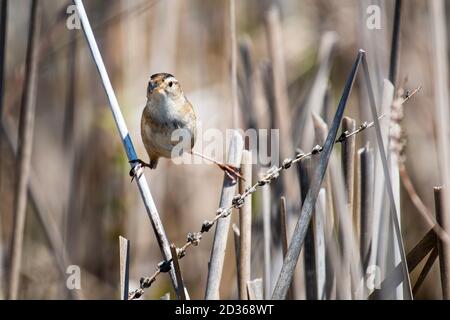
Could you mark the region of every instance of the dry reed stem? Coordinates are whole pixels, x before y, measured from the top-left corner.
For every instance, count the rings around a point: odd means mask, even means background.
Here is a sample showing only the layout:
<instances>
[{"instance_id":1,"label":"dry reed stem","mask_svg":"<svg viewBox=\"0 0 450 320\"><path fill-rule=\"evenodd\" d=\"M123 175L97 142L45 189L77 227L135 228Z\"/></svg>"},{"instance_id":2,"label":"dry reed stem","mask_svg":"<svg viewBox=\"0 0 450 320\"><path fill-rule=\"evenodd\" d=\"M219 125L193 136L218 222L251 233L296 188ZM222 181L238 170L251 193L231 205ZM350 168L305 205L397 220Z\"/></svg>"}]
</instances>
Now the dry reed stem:
<instances>
[{"instance_id":1,"label":"dry reed stem","mask_svg":"<svg viewBox=\"0 0 450 320\"><path fill-rule=\"evenodd\" d=\"M326 93L328 86L329 78L331 67L331 59L334 48L337 41L337 36L335 32L327 31L321 38L318 56L318 64L319 66L310 92L308 98L302 111L302 116L299 125L299 132L295 135L298 137L295 146L308 149L312 147L313 143L313 137L310 133L313 129L314 124L311 115L317 114L318 115L322 113Z\"/></svg>"},{"instance_id":2,"label":"dry reed stem","mask_svg":"<svg viewBox=\"0 0 450 320\"><path fill-rule=\"evenodd\" d=\"M271 290L271 268L272 264L271 257L271 217L271 194L270 185L267 184L261 187L261 201L263 225L263 255L264 259L263 278L264 299L266 300L270 298ZM264 171L262 170L259 177L264 178Z\"/></svg>"},{"instance_id":3,"label":"dry reed stem","mask_svg":"<svg viewBox=\"0 0 450 320\"><path fill-rule=\"evenodd\" d=\"M362 148L358 151L358 187L358 213L360 224L360 230L359 234L360 240L360 255L364 273L365 273L369 263L370 252L372 237L373 215L373 193L374 171L374 162L372 150L367 143L366 147Z\"/></svg>"},{"instance_id":4,"label":"dry reed stem","mask_svg":"<svg viewBox=\"0 0 450 320\"><path fill-rule=\"evenodd\" d=\"M27 191L29 175L31 168L31 157L33 142L33 136L38 76L38 53L37 46L40 34L41 18L41 9L37 0L33 0L31 8L30 21L28 35L28 44L26 58L26 65L24 90L19 123L19 131L17 160L18 164L16 170L17 181L14 204L14 219L13 236L11 252L9 299L14 300L18 298L20 279L20 273L22 257L24 232L27 203Z\"/></svg>"},{"instance_id":5,"label":"dry reed stem","mask_svg":"<svg viewBox=\"0 0 450 320\"><path fill-rule=\"evenodd\" d=\"M129 240L119 235L119 257L120 269L119 267L120 273L120 300L128 300L129 290L129 262L130 242Z\"/></svg>"},{"instance_id":6,"label":"dry reed stem","mask_svg":"<svg viewBox=\"0 0 450 320\"><path fill-rule=\"evenodd\" d=\"M205 299L210 300L216 300L220 298L219 292L220 282L222 275L223 266L230 223L231 219L230 214L227 217L217 220L213 244L211 252L211 256L209 264L207 282L205 295ZM241 135L235 130L231 140L228 153L227 163L236 167L239 167L242 156L243 146L243 140ZM225 174L224 179L219 207L224 208L231 206L236 189L236 181L233 181L230 177Z\"/></svg>"},{"instance_id":7,"label":"dry reed stem","mask_svg":"<svg viewBox=\"0 0 450 320\"><path fill-rule=\"evenodd\" d=\"M240 239L241 237L239 227L235 224L233 222L232 229L234 237L235 255L236 264L237 280L238 296L240 297L239 279L241 278L240 274L241 270L240 263Z\"/></svg>"},{"instance_id":8,"label":"dry reed stem","mask_svg":"<svg viewBox=\"0 0 450 320\"><path fill-rule=\"evenodd\" d=\"M444 0L434 0L430 2L431 8L431 16L433 47L434 86L435 90L436 102L435 121L436 125L438 160L440 172L439 178L440 178L439 184L446 187L442 192L443 204L442 202L443 216L450 217L450 153L449 124L450 120L449 115L449 107L450 103L449 92L449 77L448 73L449 66L448 62L447 29L446 13ZM446 232L450 232L448 225L440 225Z\"/></svg>"},{"instance_id":9,"label":"dry reed stem","mask_svg":"<svg viewBox=\"0 0 450 320\"><path fill-rule=\"evenodd\" d=\"M87 42L88 42L90 51L102 81L103 86L109 102L109 106L116 124L122 142L129 161L137 159L137 156L117 99L97 44L88 18L83 4L82 0L73 0L76 6L78 15L80 19ZM157 240L161 253L164 258L165 262L171 261L171 254L168 240L148 185L144 175L141 175L139 178L135 179L147 213ZM179 295L176 280L176 276L173 270L169 269L171 281L177 295ZM137 165L134 163L132 169Z\"/></svg>"},{"instance_id":10,"label":"dry reed stem","mask_svg":"<svg viewBox=\"0 0 450 320\"><path fill-rule=\"evenodd\" d=\"M179 290L179 299L182 300L187 300L186 289L183 279L179 262L176 245L172 244L170 246L172 257L173 265L175 272L176 277Z\"/></svg>"},{"instance_id":11,"label":"dry reed stem","mask_svg":"<svg viewBox=\"0 0 450 320\"><path fill-rule=\"evenodd\" d=\"M362 50L360 50L354 63L346 82L341 99L334 117L332 125L323 148L320 148L321 152L320 160L314 174L311 187L304 204L303 205L301 214L294 231L290 245L276 284L272 299L285 299L289 287L290 287L293 275L300 253L301 249L317 198L325 173L332 150L335 143L338 129L340 125L350 92L354 82L358 68L365 54ZM376 122L378 119L374 119Z\"/></svg>"},{"instance_id":12,"label":"dry reed stem","mask_svg":"<svg viewBox=\"0 0 450 320\"><path fill-rule=\"evenodd\" d=\"M413 296L416 296L418 291L423 283L426 277L429 273L432 267L438 256L438 251L437 247L435 247L430 254L414 286L412 292L413 292Z\"/></svg>"},{"instance_id":13,"label":"dry reed stem","mask_svg":"<svg viewBox=\"0 0 450 320\"><path fill-rule=\"evenodd\" d=\"M231 46L230 53L231 66L230 69L230 81L232 104L232 124L234 128L238 128L240 124L238 119L239 115L238 112L239 106L238 97L237 74L237 47L236 24L236 19L235 0L229 0L229 12L230 42Z\"/></svg>"},{"instance_id":14,"label":"dry reed stem","mask_svg":"<svg viewBox=\"0 0 450 320\"><path fill-rule=\"evenodd\" d=\"M248 296L249 300L263 300L263 280L260 278L247 282Z\"/></svg>"},{"instance_id":15,"label":"dry reed stem","mask_svg":"<svg viewBox=\"0 0 450 320\"><path fill-rule=\"evenodd\" d=\"M251 235L252 213L252 208L251 195L250 197L239 210L239 225L240 235L239 258L239 269L240 271L238 275L239 291L239 296L241 300L248 300L247 289L247 282L251 280ZM251 187L252 181L252 156L251 152L243 149L241 165L241 174L245 180L239 179L239 194L244 194L245 190Z\"/></svg>"},{"instance_id":16,"label":"dry reed stem","mask_svg":"<svg viewBox=\"0 0 450 320\"><path fill-rule=\"evenodd\" d=\"M440 270L442 290L444 300L450 300L450 243L438 239L437 245L439 252L439 256ZM435 203L436 217L438 222L446 233L450 232L450 218L444 210L444 198L446 194L443 187L435 187L434 190Z\"/></svg>"},{"instance_id":17,"label":"dry reed stem","mask_svg":"<svg viewBox=\"0 0 450 320\"><path fill-rule=\"evenodd\" d=\"M304 242L304 260L305 278L306 300L317 300L317 288L316 267L315 244L315 227L314 229L315 221L314 216L313 216L308 226ZM310 173L312 170L312 159L308 158L303 160L298 166L301 195L301 201L303 207L310 185ZM300 149L298 153L303 153Z\"/></svg>"},{"instance_id":18,"label":"dry reed stem","mask_svg":"<svg viewBox=\"0 0 450 320\"><path fill-rule=\"evenodd\" d=\"M395 0L394 17L394 22L391 41L390 61L389 72L389 81L395 86L396 86L398 75L400 54L401 32L401 16L402 0Z\"/></svg>"},{"instance_id":19,"label":"dry reed stem","mask_svg":"<svg viewBox=\"0 0 450 320\"><path fill-rule=\"evenodd\" d=\"M321 300L325 300L326 286L326 243L325 239L326 225L326 190L323 188L320 189L318 197L316 207L315 221L314 225L315 245L315 255L316 259L315 263L316 267L317 291L317 299Z\"/></svg>"},{"instance_id":20,"label":"dry reed stem","mask_svg":"<svg viewBox=\"0 0 450 320\"><path fill-rule=\"evenodd\" d=\"M335 220L335 214L333 204L333 194L331 186L331 173L328 168L324 179L323 186L326 192L326 207L325 209L327 214L326 225L327 223L326 230L330 230L331 233L334 228ZM324 120L319 116L314 113L312 115L313 121L315 138L314 143L317 145L324 145L328 131L328 127Z\"/></svg>"},{"instance_id":21,"label":"dry reed stem","mask_svg":"<svg viewBox=\"0 0 450 320\"><path fill-rule=\"evenodd\" d=\"M280 197L280 233L281 243L283 258L283 260L285 256L288 248L288 226L287 217L286 198L284 197ZM287 300L291 300L295 299L295 287L296 286L292 285L291 286L288 293ZM295 281L295 274L292 282L294 285Z\"/></svg>"}]
</instances>

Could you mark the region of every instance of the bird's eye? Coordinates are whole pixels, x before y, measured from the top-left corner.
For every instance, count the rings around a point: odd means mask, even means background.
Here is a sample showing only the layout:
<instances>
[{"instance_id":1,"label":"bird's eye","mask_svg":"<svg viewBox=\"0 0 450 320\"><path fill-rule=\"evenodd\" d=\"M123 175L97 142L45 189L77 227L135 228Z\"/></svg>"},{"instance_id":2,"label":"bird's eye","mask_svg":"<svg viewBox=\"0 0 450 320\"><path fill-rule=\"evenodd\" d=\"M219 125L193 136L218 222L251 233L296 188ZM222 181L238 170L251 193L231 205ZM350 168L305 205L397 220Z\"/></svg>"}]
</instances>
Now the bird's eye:
<instances>
[{"instance_id":1,"label":"bird's eye","mask_svg":"<svg viewBox=\"0 0 450 320\"><path fill-rule=\"evenodd\" d=\"M168 87L172 87L173 85L173 81L170 81L168 85L170 86Z\"/></svg>"}]
</instances>

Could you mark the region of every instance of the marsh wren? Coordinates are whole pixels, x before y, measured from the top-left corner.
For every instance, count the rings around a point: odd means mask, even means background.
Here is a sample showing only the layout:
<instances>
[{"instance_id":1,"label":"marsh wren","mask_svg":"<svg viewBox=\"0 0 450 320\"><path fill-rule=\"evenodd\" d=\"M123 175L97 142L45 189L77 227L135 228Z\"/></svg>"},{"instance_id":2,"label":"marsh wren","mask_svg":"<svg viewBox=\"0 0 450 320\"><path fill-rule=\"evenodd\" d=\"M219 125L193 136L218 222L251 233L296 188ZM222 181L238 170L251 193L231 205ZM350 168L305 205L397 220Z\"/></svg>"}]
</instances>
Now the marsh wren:
<instances>
[{"instance_id":1,"label":"marsh wren","mask_svg":"<svg viewBox=\"0 0 450 320\"><path fill-rule=\"evenodd\" d=\"M237 177L241 177L238 169L230 165L225 164L205 156L192 150L196 140L196 115L192 105L185 96L178 81L173 75L166 73L159 73L151 76L147 89L147 102L142 113L141 122L141 137L150 160L148 164L140 159L132 160L129 162L137 164L130 170L130 176L134 177L141 168L148 167L155 170L159 157L168 158L172 158L174 147L180 142L172 140L172 135L175 130L183 129L190 138L190 142L184 145L182 152L187 152L203 158L216 164L233 180Z\"/></svg>"}]
</instances>

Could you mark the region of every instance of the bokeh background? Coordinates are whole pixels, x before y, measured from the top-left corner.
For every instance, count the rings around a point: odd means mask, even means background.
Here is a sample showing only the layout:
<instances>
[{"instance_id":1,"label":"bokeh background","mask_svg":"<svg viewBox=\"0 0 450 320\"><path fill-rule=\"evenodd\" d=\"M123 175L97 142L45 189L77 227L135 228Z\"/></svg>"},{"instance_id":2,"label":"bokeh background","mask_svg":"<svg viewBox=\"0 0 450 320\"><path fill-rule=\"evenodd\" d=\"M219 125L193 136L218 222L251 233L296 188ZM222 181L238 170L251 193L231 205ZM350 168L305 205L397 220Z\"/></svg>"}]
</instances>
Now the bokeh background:
<instances>
[{"instance_id":1,"label":"bokeh background","mask_svg":"<svg viewBox=\"0 0 450 320\"><path fill-rule=\"evenodd\" d=\"M40 0L43 14L39 46L38 86L32 158L32 174L38 203L52 219L52 227L59 231L69 262L81 267L81 296L90 299L119 299L119 235L129 238L131 245L130 290L138 286L140 277L151 275L161 256L152 229L135 184L130 182L128 163L112 117L100 79L81 30L69 30L66 25L68 1ZM229 1L182 0L87 0L85 6L133 141L141 158L147 159L140 136L140 116L146 101L147 81L152 73L169 72L176 76L193 105L203 128L232 129L232 104L230 84L230 33ZM254 120L259 128L274 127L263 79L271 58L267 26L267 14L271 7L279 11L282 39L279 51L285 63L283 67L288 90L288 114L283 115L291 122L293 138L298 137L301 114L316 77L327 42L332 42L329 70L329 109L325 119L330 124L346 78L359 48L365 48L377 86L387 76L394 5L394 1L339 0L291 0L269 1L236 1L236 25L238 45L248 45L254 69L250 88L244 84L248 76L239 51L238 62L240 115L238 126L244 128ZM419 195L429 210L434 212L433 187L440 184L434 121L435 103L433 64L432 22L429 1L409 0L403 4L398 82L406 90L423 87L405 106L402 127L406 138L405 157L407 171ZM160 160L157 170L145 172L170 243L184 244L187 233L198 229L205 219L213 217L219 204L223 173L213 165L175 165L168 160ZM60 268L29 196L27 213L19 298L32 299L59 299L74 298L66 289L66 273ZM16 141L24 78L24 69L31 0L9 0L5 79L2 120L12 141ZM6 297L8 252L12 234L16 163L2 134L0 190L0 247L2 258L0 297ZM182 272L192 298L203 298L213 231L182 260ZM401 187L402 229L406 251L410 250L429 229ZM230 234L221 287L221 298L237 298L234 245ZM252 278L262 277L260 196L253 197L253 214L254 220ZM357 79L346 113L359 123L368 120L361 110L368 107L360 77ZM418 293L416 298L441 299L439 265L435 263L431 273ZM171 290L168 276L162 275L145 294L144 299L157 299ZM381 9L381 30L369 30L366 25L367 7L376 3ZM299 197L288 197L292 217L298 215ZM275 270L281 263L281 254L275 251L272 258ZM253 110L242 107L249 97L253 100ZM293 194L298 194L298 185L292 184ZM450 2L446 0L446 9L449 14ZM273 243L279 241L274 230ZM300 289L297 298L305 298ZM411 279L418 278L415 270ZM259 168L255 165L255 179Z\"/></svg>"}]
</instances>

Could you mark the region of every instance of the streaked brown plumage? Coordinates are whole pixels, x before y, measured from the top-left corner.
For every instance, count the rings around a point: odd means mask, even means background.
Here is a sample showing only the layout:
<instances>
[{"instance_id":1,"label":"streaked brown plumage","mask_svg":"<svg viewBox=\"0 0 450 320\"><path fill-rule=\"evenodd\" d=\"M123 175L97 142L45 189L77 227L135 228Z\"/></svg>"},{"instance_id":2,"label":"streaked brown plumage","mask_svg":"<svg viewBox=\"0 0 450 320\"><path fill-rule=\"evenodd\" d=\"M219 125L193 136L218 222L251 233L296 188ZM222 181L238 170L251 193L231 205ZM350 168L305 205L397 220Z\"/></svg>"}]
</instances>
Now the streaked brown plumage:
<instances>
[{"instance_id":1,"label":"streaked brown plumage","mask_svg":"<svg viewBox=\"0 0 450 320\"><path fill-rule=\"evenodd\" d=\"M177 80L171 74L165 73L159 73L151 76L148 86L147 93L147 103L143 111L141 119L141 136L145 147L150 159L150 168L156 168L159 157L171 158L174 146L178 144L178 141L172 141L172 133L178 129L184 129L191 137L190 143L184 151L189 153L194 146L196 135L196 118L194 110L191 104L185 96Z\"/></svg>"}]
</instances>

